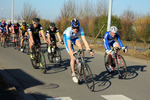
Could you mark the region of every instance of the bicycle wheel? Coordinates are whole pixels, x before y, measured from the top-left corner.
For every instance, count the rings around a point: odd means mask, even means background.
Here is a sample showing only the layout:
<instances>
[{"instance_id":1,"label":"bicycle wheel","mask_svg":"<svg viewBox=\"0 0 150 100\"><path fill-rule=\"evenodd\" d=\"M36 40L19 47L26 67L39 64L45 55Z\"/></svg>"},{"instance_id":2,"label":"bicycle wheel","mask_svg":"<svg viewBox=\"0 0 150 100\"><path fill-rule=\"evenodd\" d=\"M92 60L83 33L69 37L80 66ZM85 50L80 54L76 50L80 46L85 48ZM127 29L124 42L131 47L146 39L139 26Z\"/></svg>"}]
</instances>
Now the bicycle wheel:
<instances>
[{"instance_id":1,"label":"bicycle wheel","mask_svg":"<svg viewBox=\"0 0 150 100\"><path fill-rule=\"evenodd\" d=\"M48 53L48 59L51 64L53 61L53 53Z\"/></svg>"},{"instance_id":2,"label":"bicycle wheel","mask_svg":"<svg viewBox=\"0 0 150 100\"><path fill-rule=\"evenodd\" d=\"M33 68L37 69L37 56L35 50L33 48L33 52L34 58L32 60L30 56L30 58Z\"/></svg>"},{"instance_id":3,"label":"bicycle wheel","mask_svg":"<svg viewBox=\"0 0 150 100\"><path fill-rule=\"evenodd\" d=\"M121 79L125 79L127 75L127 72L126 63L124 59L121 55L118 55L118 57L116 63L118 70L119 76Z\"/></svg>"},{"instance_id":4,"label":"bicycle wheel","mask_svg":"<svg viewBox=\"0 0 150 100\"><path fill-rule=\"evenodd\" d=\"M104 61L105 67L108 73L110 73L109 69L108 58L107 54L105 53L104 57Z\"/></svg>"},{"instance_id":5,"label":"bicycle wheel","mask_svg":"<svg viewBox=\"0 0 150 100\"><path fill-rule=\"evenodd\" d=\"M59 66L61 66L61 62L62 58L61 57L61 53L59 48L56 49L56 54L55 59L56 57L55 61L56 59L56 64Z\"/></svg>"},{"instance_id":6,"label":"bicycle wheel","mask_svg":"<svg viewBox=\"0 0 150 100\"><path fill-rule=\"evenodd\" d=\"M45 57L43 53L44 52L40 52L39 56L40 62L40 68L43 74L44 73L45 75L46 71L46 62Z\"/></svg>"},{"instance_id":7,"label":"bicycle wheel","mask_svg":"<svg viewBox=\"0 0 150 100\"><path fill-rule=\"evenodd\" d=\"M84 62L85 63L81 63L81 67L83 71L83 78L89 90L94 91L95 85L94 84L94 80L92 72L88 64Z\"/></svg>"}]
</instances>

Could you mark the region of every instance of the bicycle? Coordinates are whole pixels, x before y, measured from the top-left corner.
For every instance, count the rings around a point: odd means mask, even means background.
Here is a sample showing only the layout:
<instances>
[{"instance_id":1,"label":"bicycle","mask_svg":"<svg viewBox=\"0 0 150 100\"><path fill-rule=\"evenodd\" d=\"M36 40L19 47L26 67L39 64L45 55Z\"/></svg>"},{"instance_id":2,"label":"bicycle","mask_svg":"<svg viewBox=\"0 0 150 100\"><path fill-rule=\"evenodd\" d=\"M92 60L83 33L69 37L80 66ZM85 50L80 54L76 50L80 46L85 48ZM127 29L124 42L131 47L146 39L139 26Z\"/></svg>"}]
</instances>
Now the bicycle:
<instances>
[{"instance_id":1,"label":"bicycle","mask_svg":"<svg viewBox=\"0 0 150 100\"><path fill-rule=\"evenodd\" d=\"M18 49L19 52L20 49L20 44L19 40L20 42L19 36L18 34L15 38L14 36L13 47L14 49Z\"/></svg>"},{"instance_id":2,"label":"bicycle","mask_svg":"<svg viewBox=\"0 0 150 100\"><path fill-rule=\"evenodd\" d=\"M32 60L30 56L30 58L32 65L36 70L38 68L37 63L39 63L40 68L43 74L44 73L45 75L46 71L46 60L43 52L42 51L40 46L38 45L40 44L36 45L34 44L32 48L34 57L33 58Z\"/></svg>"},{"instance_id":3,"label":"bicycle","mask_svg":"<svg viewBox=\"0 0 150 100\"><path fill-rule=\"evenodd\" d=\"M48 58L50 63L56 63L58 65L56 66L61 66L61 63L62 59L60 49L56 46L54 49L55 42L53 40L50 48L50 54L48 51Z\"/></svg>"},{"instance_id":4,"label":"bicycle","mask_svg":"<svg viewBox=\"0 0 150 100\"><path fill-rule=\"evenodd\" d=\"M80 48L77 52L76 50L73 55L74 55L76 59L75 64L75 72L78 79L78 83L80 83L83 79L84 81L87 86L89 90L94 91L95 86L94 83L94 78L91 70L88 64L85 62L84 57L82 57L82 52L83 52L87 49L80 50Z\"/></svg>"},{"instance_id":5,"label":"bicycle","mask_svg":"<svg viewBox=\"0 0 150 100\"><path fill-rule=\"evenodd\" d=\"M125 79L127 75L127 68L126 63L124 59L119 53L119 50L122 48L113 48L112 50L114 54L112 54L112 58L111 61L112 67L117 69L119 74L119 76L121 79ZM109 72L109 68L108 59L107 53L105 53L104 57L104 61L105 67L109 74L110 73L112 72Z\"/></svg>"},{"instance_id":6,"label":"bicycle","mask_svg":"<svg viewBox=\"0 0 150 100\"><path fill-rule=\"evenodd\" d=\"M23 45L23 53L27 53L28 56L29 54L29 40L27 36L22 37L24 38Z\"/></svg>"}]
</instances>

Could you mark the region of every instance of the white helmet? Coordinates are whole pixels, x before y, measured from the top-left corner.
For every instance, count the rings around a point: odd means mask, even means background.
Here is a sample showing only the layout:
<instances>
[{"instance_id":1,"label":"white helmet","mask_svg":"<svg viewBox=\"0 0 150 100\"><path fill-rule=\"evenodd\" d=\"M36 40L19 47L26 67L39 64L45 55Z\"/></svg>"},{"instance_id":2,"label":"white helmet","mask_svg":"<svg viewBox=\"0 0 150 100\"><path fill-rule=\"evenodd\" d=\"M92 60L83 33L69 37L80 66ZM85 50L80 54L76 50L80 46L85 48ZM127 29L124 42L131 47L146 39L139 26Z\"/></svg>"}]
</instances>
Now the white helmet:
<instances>
[{"instance_id":1,"label":"white helmet","mask_svg":"<svg viewBox=\"0 0 150 100\"><path fill-rule=\"evenodd\" d=\"M110 31L114 33L117 33L118 29L116 26L111 26Z\"/></svg>"}]
</instances>

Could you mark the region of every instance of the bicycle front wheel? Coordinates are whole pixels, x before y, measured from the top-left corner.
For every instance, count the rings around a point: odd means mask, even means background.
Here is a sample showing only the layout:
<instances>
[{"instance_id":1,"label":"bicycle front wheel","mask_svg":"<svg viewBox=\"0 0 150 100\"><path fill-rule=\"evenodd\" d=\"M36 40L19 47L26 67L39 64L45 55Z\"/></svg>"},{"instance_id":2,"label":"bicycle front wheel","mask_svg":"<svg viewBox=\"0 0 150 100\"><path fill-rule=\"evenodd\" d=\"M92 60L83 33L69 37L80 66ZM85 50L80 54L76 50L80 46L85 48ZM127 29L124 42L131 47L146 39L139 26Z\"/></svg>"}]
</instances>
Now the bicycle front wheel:
<instances>
[{"instance_id":1,"label":"bicycle front wheel","mask_svg":"<svg viewBox=\"0 0 150 100\"><path fill-rule=\"evenodd\" d=\"M40 57L40 68L43 74L44 73L45 75L46 71L46 62L45 57L43 53L44 52L40 52L39 59Z\"/></svg>"},{"instance_id":2,"label":"bicycle front wheel","mask_svg":"<svg viewBox=\"0 0 150 100\"><path fill-rule=\"evenodd\" d=\"M84 62L85 63L81 63L81 67L83 71L83 78L89 90L94 91L95 86L94 83L94 78L91 70L88 64Z\"/></svg>"},{"instance_id":3,"label":"bicycle front wheel","mask_svg":"<svg viewBox=\"0 0 150 100\"><path fill-rule=\"evenodd\" d=\"M118 55L118 57L116 63L118 70L119 76L121 79L125 79L127 75L127 72L126 63L124 59L121 55Z\"/></svg>"}]
</instances>

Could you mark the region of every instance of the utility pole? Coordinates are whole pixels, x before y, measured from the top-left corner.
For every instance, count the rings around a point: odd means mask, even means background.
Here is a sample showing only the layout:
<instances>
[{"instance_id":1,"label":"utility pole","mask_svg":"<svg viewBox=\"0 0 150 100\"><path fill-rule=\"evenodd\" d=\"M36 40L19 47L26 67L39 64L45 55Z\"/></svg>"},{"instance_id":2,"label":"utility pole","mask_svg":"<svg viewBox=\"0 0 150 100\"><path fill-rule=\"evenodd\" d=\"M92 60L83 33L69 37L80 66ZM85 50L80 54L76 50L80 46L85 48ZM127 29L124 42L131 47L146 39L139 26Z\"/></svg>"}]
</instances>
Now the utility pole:
<instances>
[{"instance_id":1,"label":"utility pole","mask_svg":"<svg viewBox=\"0 0 150 100\"><path fill-rule=\"evenodd\" d=\"M110 31L111 21L111 17L112 13L111 15L112 11L112 0L109 0L109 5L108 18L107 27L107 31Z\"/></svg>"},{"instance_id":2,"label":"utility pole","mask_svg":"<svg viewBox=\"0 0 150 100\"><path fill-rule=\"evenodd\" d=\"M14 0L12 0L12 24L13 22L14 18L13 20L14 12Z\"/></svg>"},{"instance_id":3,"label":"utility pole","mask_svg":"<svg viewBox=\"0 0 150 100\"><path fill-rule=\"evenodd\" d=\"M4 19L3 14L3 12L4 8L1 8L2 12L2 19Z\"/></svg>"}]
</instances>

